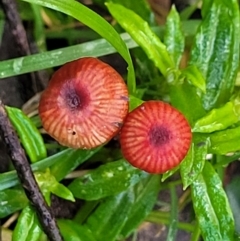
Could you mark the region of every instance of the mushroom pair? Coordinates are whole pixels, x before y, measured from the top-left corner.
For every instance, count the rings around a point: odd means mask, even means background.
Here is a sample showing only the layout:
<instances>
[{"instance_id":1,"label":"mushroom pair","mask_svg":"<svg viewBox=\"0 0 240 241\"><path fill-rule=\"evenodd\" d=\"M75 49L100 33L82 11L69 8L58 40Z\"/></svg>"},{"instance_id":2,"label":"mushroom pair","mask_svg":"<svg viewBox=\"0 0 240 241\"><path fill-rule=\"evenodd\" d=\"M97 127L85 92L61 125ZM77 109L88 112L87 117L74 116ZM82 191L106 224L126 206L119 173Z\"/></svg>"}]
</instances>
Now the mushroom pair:
<instances>
[{"instance_id":1,"label":"mushroom pair","mask_svg":"<svg viewBox=\"0 0 240 241\"><path fill-rule=\"evenodd\" d=\"M86 57L67 63L54 73L47 88L43 93L39 105L39 113L44 129L55 139L62 145L74 148L90 149L106 143L120 131L120 142L123 156L134 166L150 173L163 173L177 166L183 159L187 153L191 143L191 129L185 117L177 110L168 104L160 101L147 101L128 114L128 93L126 85L123 79L113 68L97 59L96 58Z\"/></svg>"}]
</instances>

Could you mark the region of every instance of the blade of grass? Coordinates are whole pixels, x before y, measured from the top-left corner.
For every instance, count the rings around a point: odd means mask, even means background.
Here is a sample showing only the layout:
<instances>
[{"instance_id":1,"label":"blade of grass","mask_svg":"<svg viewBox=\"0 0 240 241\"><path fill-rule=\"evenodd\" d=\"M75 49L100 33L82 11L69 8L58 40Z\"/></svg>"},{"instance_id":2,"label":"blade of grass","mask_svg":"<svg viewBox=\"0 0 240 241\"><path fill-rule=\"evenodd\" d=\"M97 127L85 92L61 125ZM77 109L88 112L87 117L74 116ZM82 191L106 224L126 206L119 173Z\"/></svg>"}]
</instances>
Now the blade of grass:
<instances>
[{"instance_id":1,"label":"blade of grass","mask_svg":"<svg viewBox=\"0 0 240 241\"><path fill-rule=\"evenodd\" d=\"M24 0L24 1L40 5L66 14L80 21L95 31L108 41L119 53L125 60L128 64L128 87L130 93L134 93L136 89L135 76L133 65L129 51L126 45L114 28L103 18L99 15L93 11L78 2L74 0L47 0L49 1L41 0Z\"/></svg>"},{"instance_id":2,"label":"blade of grass","mask_svg":"<svg viewBox=\"0 0 240 241\"><path fill-rule=\"evenodd\" d=\"M175 188L175 186L171 185L170 186L171 204L170 220L170 224L168 232L167 241L172 241L176 240L177 231L177 227L178 221L177 223L178 217L178 203L177 196Z\"/></svg>"},{"instance_id":3,"label":"blade of grass","mask_svg":"<svg viewBox=\"0 0 240 241\"><path fill-rule=\"evenodd\" d=\"M105 39L97 39L99 40L90 41L85 43L50 51L32 55L30 56L22 57L4 61L1 62L0 67L0 78L4 78L8 77L22 74L39 70L46 69L61 65L65 63L79 58L84 56L88 56L97 57L117 52ZM130 49L138 45L129 37L129 35L125 33L121 35L124 40Z\"/></svg>"},{"instance_id":4,"label":"blade of grass","mask_svg":"<svg viewBox=\"0 0 240 241\"><path fill-rule=\"evenodd\" d=\"M79 58L85 56L100 57L109 54L116 53L116 49L111 46L105 39L100 39L76 45L58 49L29 56L23 57L2 61L0 63L0 80L4 78L18 75L31 72L54 67L59 66L65 63ZM195 33L198 25L199 27L200 21L192 20L190 21L183 22L183 28L185 36L189 36ZM138 46L127 33L122 33L120 36L126 44L129 49L134 48ZM156 27L151 29L158 35L163 36L163 27Z\"/></svg>"}]
</instances>

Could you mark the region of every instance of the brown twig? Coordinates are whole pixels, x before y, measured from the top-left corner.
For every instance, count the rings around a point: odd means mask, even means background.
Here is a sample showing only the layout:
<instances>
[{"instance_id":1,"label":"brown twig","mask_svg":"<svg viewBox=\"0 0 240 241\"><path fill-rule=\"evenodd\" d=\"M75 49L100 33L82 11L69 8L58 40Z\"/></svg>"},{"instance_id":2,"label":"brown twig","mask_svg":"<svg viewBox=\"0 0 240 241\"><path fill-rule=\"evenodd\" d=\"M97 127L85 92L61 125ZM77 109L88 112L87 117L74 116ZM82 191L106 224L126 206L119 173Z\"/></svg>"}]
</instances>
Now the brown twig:
<instances>
[{"instance_id":1,"label":"brown twig","mask_svg":"<svg viewBox=\"0 0 240 241\"><path fill-rule=\"evenodd\" d=\"M23 25L19 12L18 12L16 0L0 0L0 4L2 7L8 23L10 27L12 35L13 35L15 43L16 43L17 51L20 56L24 56L32 54L33 52L37 52L37 50L33 48L31 44L30 46L27 36L27 34ZM30 74L32 81L32 87L35 93L39 91L39 89L42 89L42 85L46 76L44 76L44 72L42 71L38 71L40 72L34 72L30 73Z\"/></svg>"},{"instance_id":2,"label":"brown twig","mask_svg":"<svg viewBox=\"0 0 240 241\"><path fill-rule=\"evenodd\" d=\"M17 172L20 181L28 198L33 206L36 210L38 217L44 231L48 237L52 241L61 241L63 240L61 236L55 220L49 208L46 203L42 194L37 184L30 166L24 151L21 146L15 131L12 126L8 118L4 105L0 98L0 135L5 142L13 164Z\"/></svg>"},{"instance_id":3,"label":"brown twig","mask_svg":"<svg viewBox=\"0 0 240 241\"><path fill-rule=\"evenodd\" d=\"M5 14L8 21L13 35L16 43L17 43L19 53L24 56L24 55L28 55L30 54L30 50L25 29L24 28L19 14L17 9L17 5L15 0L1 0L1 3Z\"/></svg>"}]
</instances>

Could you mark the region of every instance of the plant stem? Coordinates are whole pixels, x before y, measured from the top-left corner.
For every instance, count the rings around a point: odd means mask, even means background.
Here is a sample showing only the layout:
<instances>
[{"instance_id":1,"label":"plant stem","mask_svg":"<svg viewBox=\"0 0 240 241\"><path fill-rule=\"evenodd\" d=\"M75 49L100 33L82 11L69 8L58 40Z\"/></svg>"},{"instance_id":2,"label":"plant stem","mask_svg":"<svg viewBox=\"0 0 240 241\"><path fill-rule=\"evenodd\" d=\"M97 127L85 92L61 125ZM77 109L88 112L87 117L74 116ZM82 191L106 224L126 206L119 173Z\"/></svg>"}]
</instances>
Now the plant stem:
<instances>
[{"instance_id":1,"label":"plant stem","mask_svg":"<svg viewBox=\"0 0 240 241\"><path fill-rule=\"evenodd\" d=\"M171 203L170 219L169 220L170 223L168 232L167 241L174 241L176 239L178 218L178 203L176 191L174 186L172 185L170 185Z\"/></svg>"},{"instance_id":2,"label":"plant stem","mask_svg":"<svg viewBox=\"0 0 240 241\"><path fill-rule=\"evenodd\" d=\"M197 223L191 237L191 241L198 241L201 233L201 231L200 231L198 223Z\"/></svg>"},{"instance_id":3,"label":"plant stem","mask_svg":"<svg viewBox=\"0 0 240 241\"><path fill-rule=\"evenodd\" d=\"M39 220L42 226L44 231L48 237L50 241L61 241L63 240L58 229L56 221L53 216L42 195L35 179L29 163L23 150L18 139L17 135L10 122L7 115L7 114L4 106L0 98L0 135L5 142L13 164L17 172L18 176L26 195L30 201L30 202L36 210Z\"/></svg>"},{"instance_id":4,"label":"plant stem","mask_svg":"<svg viewBox=\"0 0 240 241\"><path fill-rule=\"evenodd\" d=\"M170 224L169 217L169 212L168 214L168 218L165 212L155 211L153 212L151 212L149 216L144 220L146 221L161 224L169 225ZM178 222L177 223L177 227L180 229L184 230L188 232L193 232L194 230L194 226L188 223Z\"/></svg>"}]
</instances>

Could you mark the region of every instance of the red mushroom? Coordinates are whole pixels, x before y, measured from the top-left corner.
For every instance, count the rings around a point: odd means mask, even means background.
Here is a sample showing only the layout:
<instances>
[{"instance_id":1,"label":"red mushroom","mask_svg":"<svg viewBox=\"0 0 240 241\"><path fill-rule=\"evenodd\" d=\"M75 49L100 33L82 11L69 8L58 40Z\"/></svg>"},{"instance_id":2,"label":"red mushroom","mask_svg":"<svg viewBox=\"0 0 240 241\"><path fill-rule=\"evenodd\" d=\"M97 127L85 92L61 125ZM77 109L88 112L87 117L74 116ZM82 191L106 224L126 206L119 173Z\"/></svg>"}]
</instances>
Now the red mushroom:
<instances>
[{"instance_id":1,"label":"red mushroom","mask_svg":"<svg viewBox=\"0 0 240 241\"><path fill-rule=\"evenodd\" d=\"M128 93L126 85L121 76L110 66L95 58L87 57L67 63L54 73L47 88L42 94L39 105L39 113L43 126L47 133L57 140L61 144L67 147L88 149L96 147L110 140L119 130L128 112Z\"/></svg>"},{"instance_id":2,"label":"red mushroom","mask_svg":"<svg viewBox=\"0 0 240 241\"><path fill-rule=\"evenodd\" d=\"M161 101L147 101L135 109L130 113L128 115L121 130L120 137L120 142L123 155L129 163L136 167L150 173L163 173L177 166L185 157L190 147L192 137L190 125L184 116L176 109L170 105Z\"/></svg>"}]
</instances>

